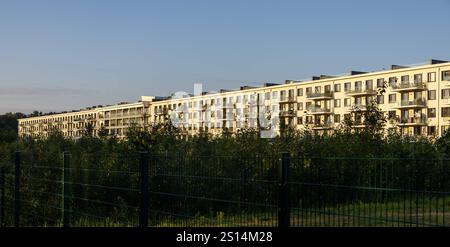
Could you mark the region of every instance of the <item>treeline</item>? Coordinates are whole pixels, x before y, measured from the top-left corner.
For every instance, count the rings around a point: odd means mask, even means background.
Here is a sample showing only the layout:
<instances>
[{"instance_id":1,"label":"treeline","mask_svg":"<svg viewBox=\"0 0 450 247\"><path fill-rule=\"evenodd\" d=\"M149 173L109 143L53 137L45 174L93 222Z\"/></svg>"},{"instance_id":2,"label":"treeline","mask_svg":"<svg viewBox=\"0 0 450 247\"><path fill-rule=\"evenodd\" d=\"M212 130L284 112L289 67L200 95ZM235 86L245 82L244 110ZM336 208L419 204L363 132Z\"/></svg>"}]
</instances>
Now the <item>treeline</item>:
<instances>
[{"instance_id":1,"label":"treeline","mask_svg":"<svg viewBox=\"0 0 450 247\"><path fill-rule=\"evenodd\" d=\"M145 130L131 128L126 139L118 139L113 136L97 137L86 135L76 140L65 138L60 132L54 132L46 139L22 138L0 142L0 163L9 174L9 183L13 184L14 171L13 152L20 151L23 169L23 184L24 210L57 220L61 218L61 187L63 152L71 153L71 168L73 220L79 223L89 218L84 224L93 224L91 220L108 221L115 223L135 224L137 212L135 208L139 201L139 152L146 151L151 155L150 184L151 208L156 211L166 210L168 215L152 212L153 222L165 222L170 214L191 217L201 216L215 218L217 213L223 212L228 215L269 210L272 206L265 208L253 207L251 203L275 205L277 201L277 182L280 152L290 152L293 158L291 174L293 207L316 207L319 201L321 206L334 207L351 203L368 202L385 202L399 200L411 200L415 193L404 194L400 192L364 191L357 189L347 189L354 186L409 189L421 191L448 191L450 170L445 159L450 153L450 131L439 138L401 136L395 132L386 133L364 128L358 131L345 128L326 135L316 135L311 130L299 131L287 129L278 137L271 139L260 138L258 131L250 129L241 130L234 134L227 132L215 138L206 132L182 140L177 130L169 124L160 124ZM46 220L38 217L24 216L24 223L28 225L51 224ZM304 182L351 186L344 190L339 187L319 187L300 183ZM6 195L13 199L13 190L8 190ZM111 190L107 188L128 188L125 190Z\"/></svg>"},{"instance_id":2,"label":"treeline","mask_svg":"<svg viewBox=\"0 0 450 247\"><path fill-rule=\"evenodd\" d=\"M285 130L280 136L272 139L260 138L259 131L252 129L245 129L232 134L226 132L220 136L213 136L205 132L186 138L180 138L177 130L168 124L162 124L154 126L147 130L130 129L126 139L119 139L113 136L106 136L98 137L86 135L76 140L63 137L59 132L55 131L46 139L17 138L17 126L8 125L9 118L2 118L1 122L2 126L1 130L0 152L16 150L32 150L36 152L50 152L61 153L65 151L76 153L83 153L100 152L107 153L114 152L127 153L147 151L153 155L178 154L196 156L210 156L231 155L239 157L246 157L250 155L261 156L274 156L282 152L289 152L296 155L312 157L395 157L403 158L412 157L443 157L450 154L450 132L445 132L441 137L403 136L395 132L385 133L377 133L363 129L359 131L349 131L345 129L337 130L331 133L323 135L318 135L310 131Z\"/></svg>"}]
</instances>

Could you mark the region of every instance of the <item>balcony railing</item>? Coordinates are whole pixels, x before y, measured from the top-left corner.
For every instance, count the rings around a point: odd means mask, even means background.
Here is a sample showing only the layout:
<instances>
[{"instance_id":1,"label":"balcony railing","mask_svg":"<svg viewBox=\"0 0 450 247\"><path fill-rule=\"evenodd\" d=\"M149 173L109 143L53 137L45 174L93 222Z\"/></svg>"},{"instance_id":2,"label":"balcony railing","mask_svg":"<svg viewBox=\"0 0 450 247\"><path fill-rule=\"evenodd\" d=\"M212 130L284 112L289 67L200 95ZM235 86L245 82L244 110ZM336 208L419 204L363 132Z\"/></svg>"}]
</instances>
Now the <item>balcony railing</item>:
<instances>
[{"instance_id":1,"label":"balcony railing","mask_svg":"<svg viewBox=\"0 0 450 247\"><path fill-rule=\"evenodd\" d=\"M285 117L291 117L296 116L296 114L294 110L284 110L286 111L282 111L280 112L280 116Z\"/></svg>"},{"instance_id":2,"label":"balcony railing","mask_svg":"<svg viewBox=\"0 0 450 247\"><path fill-rule=\"evenodd\" d=\"M425 125L427 122L426 117L422 116L420 117L415 117L401 118L399 123L397 124L402 125Z\"/></svg>"},{"instance_id":3,"label":"balcony railing","mask_svg":"<svg viewBox=\"0 0 450 247\"><path fill-rule=\"evenodd\" d=\"M348 95L373 95L377 94L377 91L373 89L366 89L358 88L354 90L349 90L345 93Z\"/></svg>"},{"instance_id":4,"label":"balcony railing","mask_svg":"<svg viewBox=\"0 0 450 247\"><path fill-rule=\"evenodd\" d=\"M423 83L415 82L402 82L400 83L399 83L391 85L393 91L400 91L417 90L426 90L426 84L422 82Z\"/></svg>"},{"instance_id":5,"label":"balcony railing","mask_svg":"<svg viewBox=\"0 0 450 247\"><path fill-rule=\"evenodd\" d=\"M291 103L296 102L296 101L295 97L291 96L292 97L281 97L280 102L281 103Z\"/></svg>"},{"instance_id":6,"label":"balcony railing","mask_svg":"<svg viewBox=\"0 0 450 247\"><path fill-rule=\"evenodd\" d=\"M163 115L168 114L168 110L166 109L157 109L155 113L157 115Z\"/></svg>"},{"instance_id":7,"label":"balcony railing","mask_svg":"<svg viewBox=\"0 0 450 247\"><path fill-rule=\"evenodd\" d=\"M397 107L400 108L419 108L426 107L426 101L423 99L415 99L411 101L407 100L403 100L400 102L399 103Z\"/></svg>"},{"instance_id":8,"label":"balcony railing","mask_svg":"<svg viewBox=\"0 0 450 247\"><path fill-rule=\"evenodd\" d=\"M367 106L368 105L358 103L354 104L348 107L350 111L365 111L367 110Z\"/></svg>"},{"instance_id":9,"label":"balcony railing","mask_svg":"<svg viewBox=\"0 0 450 247\"><path fill-rule=\"evenodd\" d=\"M329 121L331 122L318 122L313 124L313 129L330 129L334 127L334 126L333 122Z\"/></svg>"},{"instance_id":10,"label":"balcony railing","mask_svg":"<svg viewBox=\"0 0 450 247\"><path fill-rule=\"evenodd\" d=\"M331 113L331 109L322 107L317 105L313 105L311 106L310 106L306 109L312 114L324 114Z\"/></svg>"},{"instance_id":11,"label":"balcony railing","mask_svg":"<svg viewBox=\"0 0 450 247\"><path fill-rule=\"evenodd\" d=\"M325 92L323 93L307 93L307 98L310 99L331 99L333 96L333 92Z\"/></svg>"}]
</instances>

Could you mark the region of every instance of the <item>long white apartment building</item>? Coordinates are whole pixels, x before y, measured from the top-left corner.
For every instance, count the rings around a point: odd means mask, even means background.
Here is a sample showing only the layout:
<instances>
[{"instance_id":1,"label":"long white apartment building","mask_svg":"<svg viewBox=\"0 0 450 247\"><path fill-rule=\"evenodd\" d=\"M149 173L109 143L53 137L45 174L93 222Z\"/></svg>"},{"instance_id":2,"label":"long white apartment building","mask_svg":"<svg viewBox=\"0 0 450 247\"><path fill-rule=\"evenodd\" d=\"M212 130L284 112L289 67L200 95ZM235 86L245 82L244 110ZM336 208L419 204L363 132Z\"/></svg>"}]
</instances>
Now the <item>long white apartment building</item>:
<instances>
[{"instance_id":1,"label":"long white apartment building","mask_svg":"<svg viewBox=\"0 0 450 247\"><path fill-rule=\"evenodd\" d=\"M106 130L109 134L124 137L129 127L133 125L144 128L159 123L171 123L176 125L182 134L191 135L203 130L217 135L226 130L232 132L245 128L271 129L277 132L284 127L288 126L299 129L307 128L319 133L332 131L342 125L344 118L349 117L354 121L354 128L364 127L363 114L369 101L374 98L378 105L388 118L386 128L393 128L406 135L419 135L440 136L450 125L450 61L432 60L425 64L410 66L392 65L389 69L373 72L352 71L342 76L334 76L320 75L304 81L288 80L283 84L265 84L260 87L243 86L238 90L221 90L215 93L200 92L194 95L184 94L176 94L171 97L162 97L142 96L138 102L106 106L91 107L83 110L19 119L19 132L21 136L44 137L56 129L62 132L64 136L77 138L86 133L86 129L90 129L95 136L101 129Z\"/></svg>"}]
</instances>

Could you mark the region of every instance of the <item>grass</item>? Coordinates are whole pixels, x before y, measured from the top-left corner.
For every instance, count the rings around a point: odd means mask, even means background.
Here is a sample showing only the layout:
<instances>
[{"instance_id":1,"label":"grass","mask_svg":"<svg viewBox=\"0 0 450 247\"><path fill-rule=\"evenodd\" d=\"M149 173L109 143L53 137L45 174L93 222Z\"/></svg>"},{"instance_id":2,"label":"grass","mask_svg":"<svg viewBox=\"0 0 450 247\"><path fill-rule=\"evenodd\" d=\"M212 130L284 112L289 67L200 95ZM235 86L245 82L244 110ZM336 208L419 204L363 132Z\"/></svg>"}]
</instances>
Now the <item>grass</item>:
<instances>
[{"instance_id":1,"label":"grass","mask_svg":"<svg viewBox=\"0 0 450 247\"><path fill-rule=\"evenodd\" d=\"M419 227L450 226L450 197L441 197L425 196L406 200L402 198L385 202L354 202L329 206L321 206L295 207L291 208L291 227L365 227L369 226L376 227ZM150 212L149 224L153 227L267 227L278 227L277 208L271 208L270 210L258 211L245 211L238 213L215 212L208 215L199 214L190 216L181 214L174 214L170 212ZM95 215L84 215L74 213L70 226L81 227L135 227L139 223L137 212L130 214L123 214L119 216L100 217ZM62 223L60 218L54 223L29 216L23 216L22 225L28 226L61 227ZM10 220L13 215L7 215Z\"/></svg>"}]
</instances>

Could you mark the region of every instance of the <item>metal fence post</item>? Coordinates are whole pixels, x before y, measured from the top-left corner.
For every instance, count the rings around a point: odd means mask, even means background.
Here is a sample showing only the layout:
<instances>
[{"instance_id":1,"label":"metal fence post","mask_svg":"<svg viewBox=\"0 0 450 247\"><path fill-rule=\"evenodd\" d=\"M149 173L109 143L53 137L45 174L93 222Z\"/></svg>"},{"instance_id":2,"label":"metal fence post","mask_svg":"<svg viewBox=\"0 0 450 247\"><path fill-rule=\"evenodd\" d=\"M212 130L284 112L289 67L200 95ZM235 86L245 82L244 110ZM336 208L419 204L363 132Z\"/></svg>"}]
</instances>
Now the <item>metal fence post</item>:
<instances>
[{"instance_id":1,"label":"metal fence post","mask_svg":"<svg viewBox=\"0 0 450 247\"><path fill-rule=\"evenodd\" d=\"M139 227L148 227L148 220L149 198L149 156L148 152L141 152L140 155L140 166L139 164L140 172L140 196L139 217Z\"/></svg>"},{"instance_id":2,"label":"metal fence post","mask_svg":"<svg viewBox=\"0 0 450 247\"><path fill-rule=\"evenodd\" d=\"M289 174L290 160L290 154L284 151L281 155L281 164L279 172L279 190L278 213L278 227L290 227L290 202L289 197L290 195L288 183Z\"/></svg>"},{"instance_id":3,"label":"metal fence post","mask_svg":"<svg viewBox=\"0 0 450 247\"><path fill-rule=\"evenodd\" d=\"M20 151L15 151L14 153L15 173L15 177L14 175L15 180L14 187L14 226L19 228L20 224L20 220L21 200L20 190L21 182L21 155Z\"/></svg>"},{"instance_id":4,"label":"metal fence post","mask_svg":"<svg viewBox=\"0 0 450 247\"><path fill-rule=\"evenodd\" d=\"M0 203L0 226L4 226L5 219L4 221L5 213L5 183L6 185L5 178L5 167L1 166L3 167L0 167L0 184L1 188L0 194L1 198Z\"/></svg>"},{"instance_id":5,"label":"metal fence post","mask_svg":"<svg viewBox=\"0 0 450 247\"><path fill-rule=\"evenodd\" d=\"M61 181L62 181L62 217L63 227L70 227L71 210L71 206L70 197L71 197L70 190L70 156L71 156L69 152L64 152L63 154L62 173L62 177Z\"/></svg>"}]
</instances>

